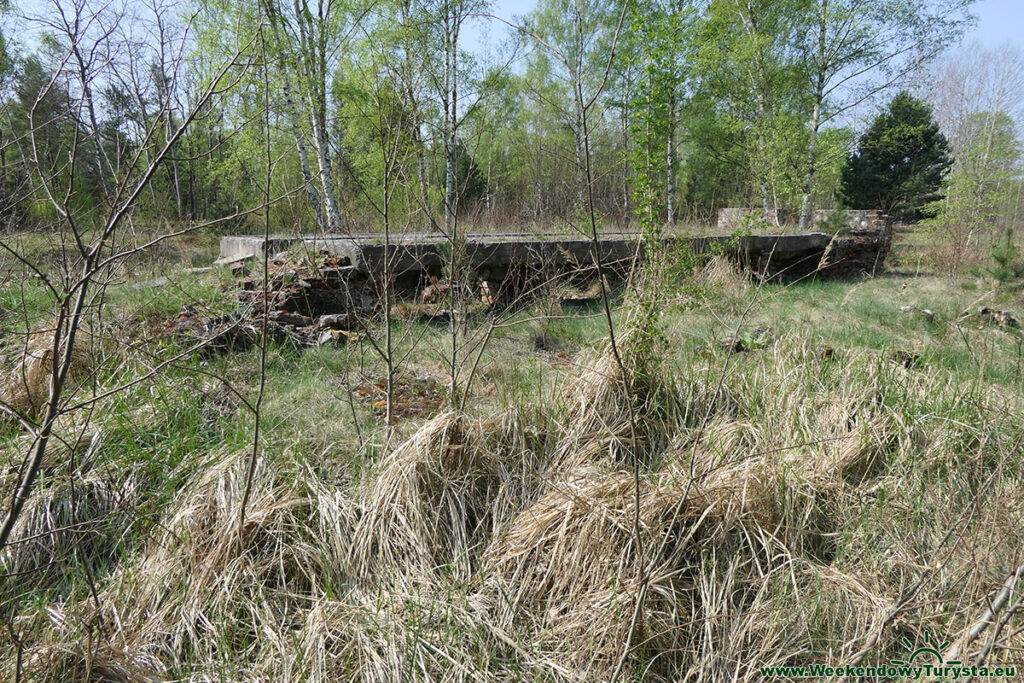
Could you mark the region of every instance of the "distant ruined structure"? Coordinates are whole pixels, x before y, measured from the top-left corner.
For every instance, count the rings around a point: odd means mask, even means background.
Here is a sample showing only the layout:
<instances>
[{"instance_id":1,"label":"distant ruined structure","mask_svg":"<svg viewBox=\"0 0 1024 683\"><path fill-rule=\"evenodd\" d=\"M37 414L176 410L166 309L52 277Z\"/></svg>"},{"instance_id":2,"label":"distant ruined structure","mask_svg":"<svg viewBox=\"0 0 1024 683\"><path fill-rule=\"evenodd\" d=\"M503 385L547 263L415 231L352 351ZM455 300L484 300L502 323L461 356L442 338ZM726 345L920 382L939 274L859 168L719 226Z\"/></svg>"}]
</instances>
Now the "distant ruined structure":
<instances>
[{"instance_id":1,"label":"distant ruined structure","mask_svg":"<svg viewBox=\"0 0 1024 683\"><path fill-rule=\"evenodd\" d=\"M744 266L769 276L778 275L797 277L815 274L828 277L846 276L875 272L881 267L891 248L893 229L893 219L881 210L826 209L813 211L812 232L794 237L807 239L807 252L792 258L784 254L748 253ZM755 233L767 231L783 231L787 228L796 226L796 215L781 209L766 210L757 208L724 208L719 210L717 226L720 233L750 230ZM829 241L815 260L814 253L823 236Z\"/></svg>"},{"instance_id":2,"label":"distant ruined structure","mask_svg":"<svg viewBox=\"0 0 1024 683\"><path fill-rule=\"evenodd\" d=\"M661 238L666 249L685 243L697 253L721 252L755 276L763 279L847 276L877 272L888 254L892 239L892 221L879 211L816 211L814 233L780 234L763 223L764 213L757 209L723 209L719 215L719 236L666 235ZM380 294L385 274L390 273L392 290L400 296L414 296L430 284L444 279L452 245L437 234L414 233L397 236L386 246L381 235L263 236L229 236L221 238L221 263L231 263L254 257L275 256L284 252L330 257L331 267L314 279L296 277L310 303L320 314L340 312ZM507 297L534 290L543 283L579 284L596 278L599 262L604 273L612 279L624 279L635 263L644 259L644 244L638 234L603 234L597 246L590 239L559 234L470 234L462 241L460 262L471 280L484 281L494 297ZM761 234L745 232L736 237L726 233L760 226Z\"/></svg>"}]
</instances>

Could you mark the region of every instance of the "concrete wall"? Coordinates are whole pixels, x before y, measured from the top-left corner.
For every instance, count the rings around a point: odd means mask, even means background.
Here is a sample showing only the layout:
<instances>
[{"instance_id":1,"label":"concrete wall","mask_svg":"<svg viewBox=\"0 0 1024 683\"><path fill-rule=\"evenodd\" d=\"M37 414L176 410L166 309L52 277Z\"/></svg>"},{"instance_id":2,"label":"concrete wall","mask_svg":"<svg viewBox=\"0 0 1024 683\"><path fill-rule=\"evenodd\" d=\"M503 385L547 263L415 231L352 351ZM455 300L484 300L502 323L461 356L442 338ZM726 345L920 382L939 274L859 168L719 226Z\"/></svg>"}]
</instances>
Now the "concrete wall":
<instances>
[{"instance_id":1,"label":"concrete wall","mask_svg":"<svg viewBox=\"0 0 1024 683\"><path fill-rule=\"evenodd\" d=\"M876 271L887 255L891 244L891 221L879 211L842 212L843 230L835 230L834 212L816 212L817 230L801 234L752 234L735 241L727 235L699 237L666 234L663 238L666 249L682 241L699 254L716 244L741 266L765 277L843 276ZM607 275L625 277L636 260L644 258L644 247L637 234L602 237L599 260L591 240L561 236L485 235L468 236L464 244L465 265L483 279L493 282L528 283L564 279L583 280L595 277L598 261ZM257 236L228 236L221 239L221 262L299 246L311 254L324 251L337 258L351 282L379 282L388 263L396 288L414 288L431 278L443 276L447 245L435 234L407 235L386 249L377 236L325 237L275 237L267 241ZM743 211L760 211L736 209L725 220L743 220Z\"/></svg>"}]
</instances>

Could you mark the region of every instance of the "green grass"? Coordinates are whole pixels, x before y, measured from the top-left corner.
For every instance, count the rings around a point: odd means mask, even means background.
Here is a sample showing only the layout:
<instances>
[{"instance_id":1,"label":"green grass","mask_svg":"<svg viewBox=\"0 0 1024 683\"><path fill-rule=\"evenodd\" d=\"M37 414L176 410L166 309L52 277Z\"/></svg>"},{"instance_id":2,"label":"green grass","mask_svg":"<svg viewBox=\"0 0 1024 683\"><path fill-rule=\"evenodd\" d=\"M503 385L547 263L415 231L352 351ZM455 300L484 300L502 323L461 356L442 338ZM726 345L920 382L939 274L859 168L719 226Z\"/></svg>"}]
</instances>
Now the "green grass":
<instances>
[{"instance_id":1,"label":"green grass","mask_svg":"<svg viewBox=\"0 0 1024 683\"><path fill-rule=\"evenodd\" d=\"M871 279L780 284L704 283L657 305L657 335L624 345L637 381L626 398L612 381L588 400L578 382L608 337L600 307L563 312L555 301L540 301L501 317L488 338L489 319L475 318L459 338L460 382L481 354L467 408L476 438L390 460L397 446L417 437L438 406L411 409L389 428L360 387L384 377L385 365L369 340L307 350L272 344L267 354L252 526L236 548L229 538L254 436L255 416L233 392L254 403L260 382L260 350L178 360L151 378L97 404L88 431L99 434L87 471L70 469L70 453L57 449L38 486L41 492L93 476L125 491L125 511L101 523L102 548L61 559L58 578L19 581L15 609L29 653L98 637L88 618L94 587L101 602L120 609L119 657L149 642L169 678L200 674L229 679L332 680L355 678L372 662L410 680L485 673L500 681L551 681L609 674L606 653L628 617L628 604L603 601L601 590L628 584L630 547L632 474L626 455L640 451L642 485L683 498L691 471L751 463L737 474L753 502L748 512L720 512L708 503L708 526L679 527L652 519L647 553L663 538L679 564L663 564L652 600L671 593L681 600L675 623L679 649L636 651L627 664L638 680L670 680L699 669L710 679L756 680L755 666L770 661L839 663L850 658L888 609L919 581L921 591L887 626L870 658L885 662L901 653L898 636L919 644L925 635L953 639L985 608L985 597L1011 573L1024 528L1020 447L1024 440L1021 332L961 317L981 304L1022 313L1020 292L971 279L883 276ZM188 304L213 314L232 309L231 282L223 273L183 273L185 258L150 264L108 291L106 318L132 337L131 348L108 347L94 384L77 387L76 399L142 374L183 349L159 330ZM427 526L455 524L437 543L454 543L462 519L469 542L413 581L382 559L373 576L352 574L352 543L372 511L391 503ZM629 487L590 494L579 487L551 533L559 542L500 555L516 525L542 524L537 500L557 499L572 458L583 452L592 477L623 477ZM448 326L396 320L392 330L399 373L446 384L452 343ZM566 571L566 553L579 547L578 579L565 582L571 599L501 612L549 572ZM15 314L42 321L49 303L37 283L0 286L5 330ZM0 470L10 483L27 441L9 424L0 435ZM174 606L193 581L210 582L198 599L209 623ZM730 355L717 341L732 333L751 338L759 328L771 328L750 351ZM623 446L626 405L637 411L646 441ZM144 588L160 594L168 621L154 627L156 608L137 597ZM497 583L523 558L537 558L512 586ZM380 545L400 536L394 521L374 528ZM633 309L623 306L613 317L624 340ZM1006 647L1021 647L1019 615L1011 620ZM280 647L299 654L292 672L280 668ZM46 612L58 604L67 616L66 626L55 627ZM148 628L185 633L182 643L162 639ZM918 356L911 368L892 361L897 351ZM590 537L574 525L585 522L604 532ZM80 426L69 421L57 430L66 439ZM163 569L143 564L146 557L164 557ZM395 500L366 498L381 490ZM379 320L369 334L384 339ZM175 516L192 504L193 518Z\"/></svg>"}]
</instances>

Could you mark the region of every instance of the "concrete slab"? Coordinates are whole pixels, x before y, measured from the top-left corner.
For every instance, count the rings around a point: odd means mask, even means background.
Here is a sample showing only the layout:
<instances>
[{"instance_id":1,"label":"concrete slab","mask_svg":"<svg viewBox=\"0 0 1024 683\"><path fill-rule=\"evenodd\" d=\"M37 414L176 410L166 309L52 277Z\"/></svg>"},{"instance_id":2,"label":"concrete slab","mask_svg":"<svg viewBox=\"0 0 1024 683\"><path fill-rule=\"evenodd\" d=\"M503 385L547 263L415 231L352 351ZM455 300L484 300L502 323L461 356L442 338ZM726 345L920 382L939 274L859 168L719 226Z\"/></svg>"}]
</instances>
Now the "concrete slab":
<instances>
[{"instance_id":1,"label":"concrete slab","mask_svg":"<svg viewBox=\"0 0 1024 683\"><path fill-rule=\"evenodd\" d=\"M381 234L308 236L298 235L275 235L266 240L261 236L226 236L221 239L219 263L250 257L263 257L265 250L271 255L301 245L312 253L324 251L340 259L356 273L373 278L383 274L388 263L393 275L413 274L439 275L451 254L447 239L436 233L414 233L394 236L387 250ZM799 234L751 235L736 241L727 236L700 237L669 235L662 238L667 248L686 242L697 252L704 252L716 243L726 245L727 252L741 265L771 275L782 273L797 275L814 270L826 262L830 254L842 255L846 265L869 269L883 261L891 243L890 229L858 232L840 236L817 232ZM511 269L519 267L565 272L574 269L585 270L593 268L596 261L593 241L583 235L494 233L465 235L463 252L470 268L489 271L491 278L501 279ZM600 261L611 269L623 269L644 256L640 234L616 233L602 235L600 242ZM834 258L826 264L835 271L844 270Z\"/></svg>"}]
</instances>

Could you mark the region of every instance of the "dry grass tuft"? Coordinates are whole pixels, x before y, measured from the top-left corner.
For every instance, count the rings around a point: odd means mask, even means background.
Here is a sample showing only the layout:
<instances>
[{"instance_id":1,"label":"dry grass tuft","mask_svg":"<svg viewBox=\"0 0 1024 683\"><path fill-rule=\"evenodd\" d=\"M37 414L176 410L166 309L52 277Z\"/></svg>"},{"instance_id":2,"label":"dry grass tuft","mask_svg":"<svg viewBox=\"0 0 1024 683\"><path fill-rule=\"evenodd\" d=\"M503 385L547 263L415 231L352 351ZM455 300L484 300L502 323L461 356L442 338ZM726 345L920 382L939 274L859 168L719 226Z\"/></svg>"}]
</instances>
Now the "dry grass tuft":
<instances>
[{"instance_id":1,"label":"dry grass tuft","mask_svg":"<svg viewBox=\"0 0 1024 683\"><path fill-rule=\"evenodd\" d=\"M584 468L549 486L544 496L526 509L484 555L485 593L500 628L534 633L552 658L566 660L589 681L607 679L628 639L631 617L644 571L649 571L644 612L640 621L639 649L652 664L644 680L664 680L680 667L689 649L690 623L704 612L693 604L700 599L693 587L692 569L704 553L713 550L746 524L759 529L760 507L772 507L753 468L733 471L699 488L671 475L649 475L642 482L639 515L641 533L638 539L633 531L637 511L633 477L626 472L610 474Z\"/></svg>"},{"instance_id":2,"label":"dry grass tuft","mask_svg":"<svg viewBox=\"0 0 1024 683\"><path fill-rule=\"evenodd\" d=\"M383 683L405 679L402 649L411 643L405 642L404 621L400 614L389 614L387 608L376 608L373 604L353 605L336 601L320 601L307 612L299 640L304 680L317 681L353 681Z\"/></svg>"},{"instance_id":3,"label":"dry grass tuft","mask_svg":"<svg viewBox=\"0 0 1024 683\"><path fill-rule=\"evenodd\" d=\"M473 537L485 522L489 509L489 493L496 488L499 472L498 464L483 447L479 424L460 412L447 411L426 422L406 441L386 456L372 474L358 489L357 498L363 513L357 525L352 548L353 571L357 576L427 578L441 565L450 565L458 574L467 575L470 570L467 553Z\"/></svg>"},{"instance_id":4,"label":"dry grass tuft","mask_svg":"<svg viewBox=\"0 0 1024 683\"><path fill-rule=\"evenodd\" d=\"M555 445L556 435L544 416L525 415L517 410L508 410L495 417L482 421L481 430L485 439L485 447L500 464L502 471L497 492L491 500L490 528L488 538L502 532L519 511L531 503L542 493L550 462L550 453Z\"/></svg>"},{"instance_id":5,"label":"dry grass tuft","mask_svg":"<svg viewBox=\"0 0 1024 683\"><path fill-rule=\"evenodd\" d=\"M37 414L48 398L50 382L54 368L53 337L52 333L36 332L30 335L19 360L0 380L0 401L21 414L31 416ZM80 334L72 351L67 381L73 386L87 377L91 369L91 361L87 343ZM58 360L63 356L63 347L58 347Z\"/></svg>"},{"instance_id":6,"label":"dry grass tuft","mask_svg":"<svg viewBox=\"0 0 1024 683\"><path fill-rule=\"evenodd\" d=\"M734 262L724 255L718 254L711 257L697 272L694 279L696 284L711 287L716 295L730 299L739 299L748 294L751 286L749 276L743 273Z\"/></svg>"},{"instance_id":7,"label":"dry grass tuft","mask_svg":"<svg viewBox=\"0 0 1024 683\"><path fill-rule=\"evenodd\" d=\"M239 534L239 508L244 490L248 453L238 452L209 467L194 484L181 492L170 515L136 566L126 570L101 598L126 640L178 666L197 661L214 668L225 642L234 643L247 660L257 660L265 641L284 626L285 615L320 593L320 582L329 571L324 562L328 554L318 546L309 523L314 499L296 483L287 481L276 468L261 458L254 472L252 495L247 505L244 528ZM320 539L329 546L333 539Z\"/></svg>"},{"instance_id":8,"label":"dry grass tuft","mask_svg":"<svg viewBox=\"0 0 1024 683\"><path fill-rule=\"evenodd\" d=\"M325 558L325 570L333 586L343 587L354 580L350 572L350 556L358 518L358 510L348 491L335 485L328 485L317 478L312 473L308 473L308 478L313 484L315 495L316 538Z\"/></svg>"},{"instance_id":9,"label":"dry grass tuft","mask_svg":"<svg viewBox=\"0 0 1024 683\"><path fill-rule=\"evenodd\" d=\"M558 469L563 472L596 462L603 462L613 468L638 458L644 459L665 439L667 414L674 411L677 401L668 374L658 361L649 340L634 327L629 325L617 338L618 360L609 343L587 363L580 374L566 389L569 405L565 428L553 459Z\"/></svg>"},{"instance_id":10,"label":"dry grass tuft","mask_svg":"<svg viewBox=\"0 0 1024 683\"><path fill-rule=\"evenodd\" d=\"M131 481L118 488L102 478L87 477L70 484L63 481L38 490L28 501L13 530L11 540L0 554L0 572L22 576L24 587L30 575L33 586L57 587L65 577L67 567L86 560L91 565L106 565L114 563L116 539L112 530L118 526L116 521L128 507L133 495L134 486ZM4 587L12 586L5 581Z\"/></svg>"},{"instance_id":11,"label":"dry grass tuft","mask_svg":"<svg viewBox=\"0 0 1024 683\"><path fill-rule=\"evenodd\" d=\"M682 670L700 663L699 680L757 679L753 665L781 661L791 653L772 647L760 648L760 660L750 659L751 642L779 644L810 627L786 621L796 604L778 605L790 585L818 586L827 572L806 559L827 555L828 536L838 525L830 498L875 474L893 446L894 419L866 396L828 397L795 413L779 414L765 426L737 420L726 411L716 412L710 425L687 427L690 417L662 428L676 430L680 446L661 455L662 467L641 475L638 511L634 476L620 459L595 457L615 439L624 439L624 427L612 438L600 433L622 413L621 373L606 357L585 370L575 389L573 415L542 496L517 515L504 534L497 535L482 557L483 601L498 627L537 640L551 661L566 661L586 680L604 680L612 672L629 636L630 620L642 583L646 578L645 601L630 661L643 680L673 680ZM854 583L834 590L861 634L874 625L880 598ZM807 430L826 438L799 448L778 448L778 435L795 433L772 431L793 418L808 421ZM795 381L776 390L788 392L787 400L808 402L806 392ZM783 617L767 620L753 616L752 607ZM575 454L575 468L563 476L558 469ZM639 456L650 459L650 441L640 444Z\"/></svg>"},{"instance_id":12,"label":"dry grass tuft","mask_svg":"<svg viewBox=\"0 0 1024 683\"><path fill-rule=\"evenodd\" d=\"M351 559L353 576L401 580L427 580L442 566L463 579L471 574L477 548L493 527L520 507L520 501L535 486L537 467L527 441L527 428L520 416L507 415L490 422L477 421L459 412L448 411L426 422L406 441L386 456L357 490L356 496L362 515L355 528Z\"/></svg>"},{"instance_id":13,"label":"dry grass tuft","mask_svg":"<svg viewBox=\"0 0 1024 683\"><path fill-rule=\"evenodd\" d=\"M86 650L81 643L62 643L39 647L27 656L24 671L27 680L36 683L159 683L170 680L160 662L155 658L107 646Z\"/></svg>"}]
</instances>

